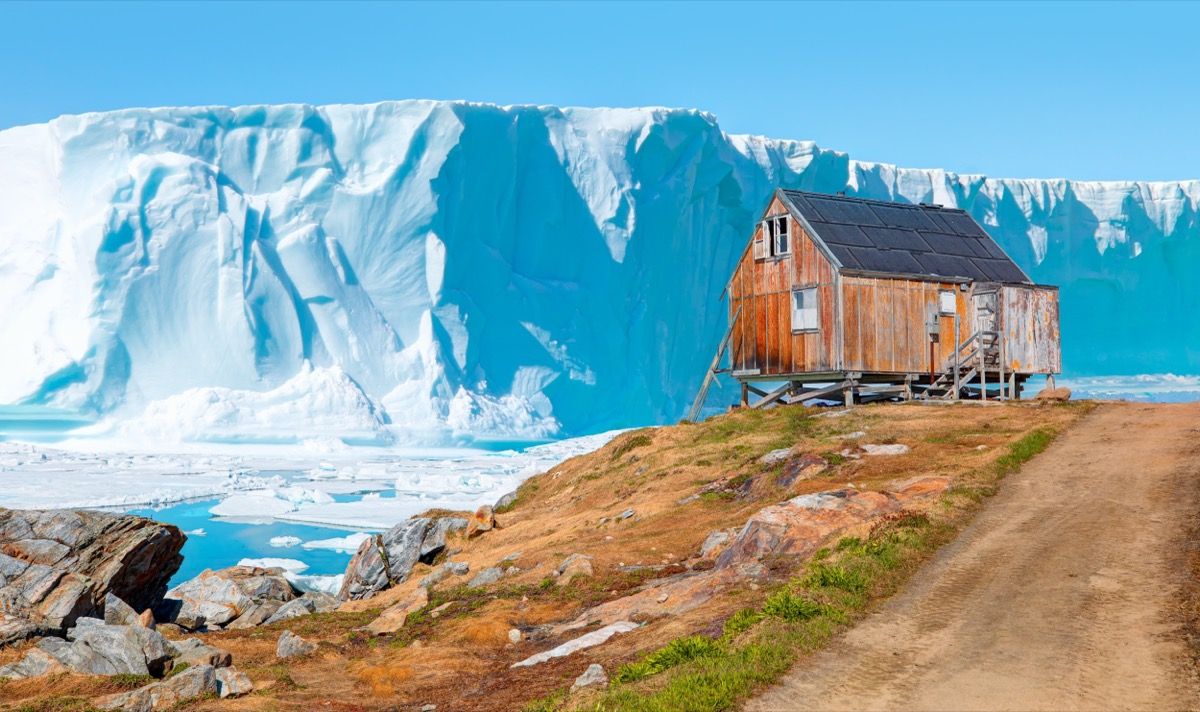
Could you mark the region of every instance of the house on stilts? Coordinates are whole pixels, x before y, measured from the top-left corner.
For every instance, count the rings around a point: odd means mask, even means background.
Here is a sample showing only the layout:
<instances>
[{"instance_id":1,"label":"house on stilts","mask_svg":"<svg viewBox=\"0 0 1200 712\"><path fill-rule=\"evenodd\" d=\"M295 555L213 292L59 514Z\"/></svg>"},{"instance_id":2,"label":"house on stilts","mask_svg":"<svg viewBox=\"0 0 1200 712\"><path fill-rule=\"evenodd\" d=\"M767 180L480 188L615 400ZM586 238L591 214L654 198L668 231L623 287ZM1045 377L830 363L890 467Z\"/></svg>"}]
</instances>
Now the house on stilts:
<instances>
[{"instance_id":1,"label":"house on stilts","mask_svg":"<svg viewBox=\"0 0 1200 712\"><path fill-rule=\"evenodd\" d=\"M777 189L741 256L726 289L730 323L689 416L697 417L714 376L727 372L742 385L742 404L757 407L822 399L849 403L889 399L1018 399L1026 380L1035 375L1053 376L1061 371L1058 288L1036 284L965 211L926 204L915 205Z\"/></svg>"}]
</instances>

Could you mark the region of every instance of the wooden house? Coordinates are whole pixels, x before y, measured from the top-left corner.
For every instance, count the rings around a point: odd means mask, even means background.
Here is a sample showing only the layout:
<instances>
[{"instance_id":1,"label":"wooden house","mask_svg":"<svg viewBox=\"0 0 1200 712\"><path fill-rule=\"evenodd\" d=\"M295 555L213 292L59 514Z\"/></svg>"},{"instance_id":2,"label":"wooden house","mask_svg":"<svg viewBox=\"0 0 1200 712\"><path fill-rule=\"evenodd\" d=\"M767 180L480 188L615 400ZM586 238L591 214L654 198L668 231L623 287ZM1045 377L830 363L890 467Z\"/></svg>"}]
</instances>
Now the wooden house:
<instances>
[{"instance_id":1,"label":"wooden house","mask_svg":"<svg viewBox=\"0 0 1200 712\"><path fill-rule=\"evenodd\" d=\"M691 413L695 418L713 376L726 371L741 383L743 404L757 394L756 406L821 398L850 402L892 398L1019 398L1024 382L1033 375L1052 376L1061 371L1058 288L1036 284L965 211L924 204L914 205L778 189L754 230L728 284L730 325ZM729 368L720 368L725 350L729 355Z\"/></svg>"}]
</instances>

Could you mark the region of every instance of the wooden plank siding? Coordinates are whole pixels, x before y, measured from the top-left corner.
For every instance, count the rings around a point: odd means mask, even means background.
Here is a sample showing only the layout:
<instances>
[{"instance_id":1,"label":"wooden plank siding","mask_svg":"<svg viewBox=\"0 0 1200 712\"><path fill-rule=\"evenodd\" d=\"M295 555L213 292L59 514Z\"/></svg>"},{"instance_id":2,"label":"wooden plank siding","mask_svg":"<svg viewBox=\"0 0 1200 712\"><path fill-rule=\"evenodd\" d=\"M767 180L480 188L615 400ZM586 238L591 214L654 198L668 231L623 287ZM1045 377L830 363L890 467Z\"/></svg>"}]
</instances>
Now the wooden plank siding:
<instances>
[{"instance_id":1,"label":"wooden plank siding","mask_svg":"<svg viewBox=\"0 0 1200 712\"><path fill-rule=\"evenodd\" d=\"M928 311L939 309L939 291L953 291L960 321L960 341L968 338L971 332L965 321L968 307L967 295L959 289L958 284L909 279L844 276L842 280L844 304L843 324L844 328L843 362L845 370L875 373L914 374L928 373L930 364L930 341L926 326ZM939 315L940 336L934 350L936 370L940 371L954 349L954 315Z\"/></svg>"},{"instance_id":2,"label":"wooden plank siding","mask_svg":"<svg viewBox=\"0 0 1200 712\"><path fill-rule=\"evenodd\" d=\"M757 371L757 375L781 375L806 372L831 371L837 369L835 290L836 275L833 267L794 217L788 215L791 254L754 260L753 245L762 228L759 222L730 282L729 301L731 319L740 306L743 312L734 327L730 347L732 368L736 372ZM819 329L814 332L793 332L791 325L791 302L793 289L816 287L818 292ZM775 197L763 218L784 215L788 209Z\"/></svg>"},{"instance_id":3,"label":"wooden plank siding","mask_svg":"<svg viewBox=\"0 0 1200 712\"><path fill-rule=\"evenodd\" d=\"M1000 330L1004 346L1006 370L1020 373L1045 374L1061 372L1060 332L1058 290L1052 287L1006 284L1001 287L1000 304Z\"/></svg>"}]
</instances>

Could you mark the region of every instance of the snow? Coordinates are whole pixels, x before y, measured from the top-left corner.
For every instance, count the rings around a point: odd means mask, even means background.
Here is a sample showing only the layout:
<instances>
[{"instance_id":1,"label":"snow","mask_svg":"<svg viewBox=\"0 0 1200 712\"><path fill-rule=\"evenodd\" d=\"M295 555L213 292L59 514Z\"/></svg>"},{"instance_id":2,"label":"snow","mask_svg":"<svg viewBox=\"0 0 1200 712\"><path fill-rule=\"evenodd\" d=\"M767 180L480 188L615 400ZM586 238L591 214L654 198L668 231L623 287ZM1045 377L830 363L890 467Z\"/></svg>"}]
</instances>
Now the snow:
<instances>
[{"instance_id":1,"label":"snow","mask_svg":"<svg viewBox=\"0 0 1200 712\"><path fill-rule=\"evenodd\" d=\"M242 445L225 445L226 454L87 452L40 445L0 441L0 508L132 508L136 506L160 506L182 501L220 498L208 511L214 516L249 523L284 521L328 525L357 532L385 530L407 517L435 507L468 510L492 503L532 475L547 470L567 458L595 450L622 431L614 431L515 450L489 451L476 450L351 448L330 460L328 453L315 457L301 446L292 446L288 453L274 449L264 452ZM304 542L297 537L274 537L269 544L282 548L304 544L308 549L327 547L349 551L357 549L353 533L342 542Z\"/></svg>"},{"instance_id":2,"label":"snow","mask_svg":"<svg viewBox=\"0 0 1200 712\"><path fill-rule=\"evenodd\" d=\"M86 114L0 131L0 395L0 403L55 410L98 421L82 433L121 440L129 449L184 444L296 444L316 454L338 454L359 446L462 445L489 439L542 439L673 420L685 411L727 322L718 297L766 198L776 186L963 207L976 217L1037 281L1061 285L1064 363L1073 374L1200 372L1200 333L1179 329L1177 312L1161 305L1200 302L1200 282L1188 278L1200 238L1200 182L1097 182L997 178L858 161L808 141L725 134L709 113L683 109L577 109L401 100L361 106L300 105L136 109Z\"/></svg>"}]
</instances>

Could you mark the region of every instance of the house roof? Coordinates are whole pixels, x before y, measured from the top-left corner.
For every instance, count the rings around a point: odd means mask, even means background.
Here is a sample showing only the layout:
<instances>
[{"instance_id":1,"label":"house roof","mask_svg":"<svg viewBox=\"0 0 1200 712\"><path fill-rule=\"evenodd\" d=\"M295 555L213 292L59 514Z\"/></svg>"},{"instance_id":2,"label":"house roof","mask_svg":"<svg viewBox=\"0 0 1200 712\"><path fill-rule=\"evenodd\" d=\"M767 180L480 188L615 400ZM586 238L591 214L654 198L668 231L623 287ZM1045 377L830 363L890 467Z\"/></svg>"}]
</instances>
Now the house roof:
<instances>
[{"instance_id":1,"label":"house roof","mask_svg":"<svg viewBox=\"0 0 1200 712\"><path fill-rule=\"evenodd\" d=\"M782 195L811 228L814 235L841 264L841 270L967 279L986 282L1031 282L1027 276L966 211L929 205L914 205L781 189Z\"/></svg>"}]
</instances>

